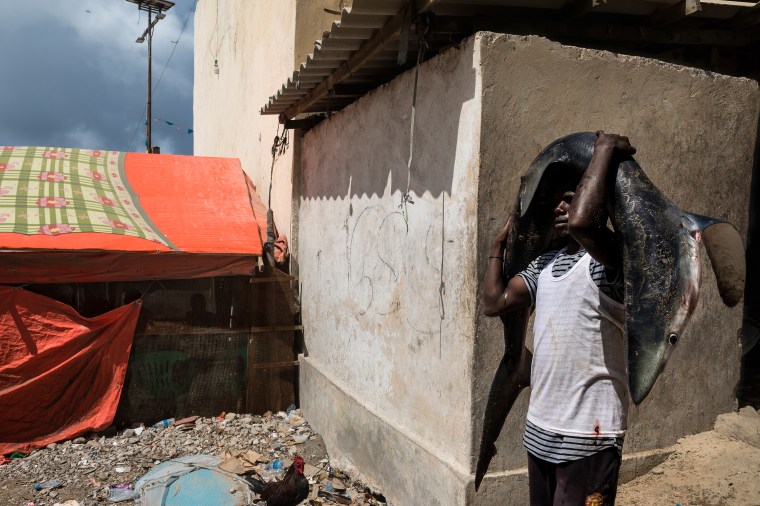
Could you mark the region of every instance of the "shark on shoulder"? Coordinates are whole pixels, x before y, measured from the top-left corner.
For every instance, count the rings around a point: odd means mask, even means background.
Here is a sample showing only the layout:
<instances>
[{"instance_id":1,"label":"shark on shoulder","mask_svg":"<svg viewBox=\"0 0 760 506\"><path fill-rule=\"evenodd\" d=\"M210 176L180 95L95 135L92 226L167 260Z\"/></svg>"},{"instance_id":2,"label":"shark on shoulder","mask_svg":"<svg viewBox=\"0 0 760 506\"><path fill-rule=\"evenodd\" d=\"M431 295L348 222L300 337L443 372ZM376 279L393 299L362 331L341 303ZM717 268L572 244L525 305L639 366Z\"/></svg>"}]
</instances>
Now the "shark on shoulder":
<instances>
[{"instance_id":1,"label":"shark on shoulder","mask_svg":"<svg viewBox=\"0 0 760 506\"><path fill-rule=\"evenodd\" d=\"M700 241L704 244L712 265L721 298L728 307L736 306L743 296L745 273L744 247L740 235L729 222L682 211L656 187L632 157L624 157L611 170L608 212L622 251L626 315L624 328L628 343L628 382L632 401L639 405L649 394L683 332L698 302L701 279ZM505 262L505 277L510 278L520 271L546 247L552 223L551 204L540 198L542 185L546 184L545 172L551 167L557 170L570 171L579 179L590 163L596 139L593 132L579 132L556 140L541 151L522 178L518 202L508 240ZM509 411L520 390L529 384L530 353L524 346L528 312L524 310L503 316L505 347L505 354L494 378L485 411L479 458L476 467L475 485L477 491L495 451L494 444Z\"/></svg>"}]
</instances>

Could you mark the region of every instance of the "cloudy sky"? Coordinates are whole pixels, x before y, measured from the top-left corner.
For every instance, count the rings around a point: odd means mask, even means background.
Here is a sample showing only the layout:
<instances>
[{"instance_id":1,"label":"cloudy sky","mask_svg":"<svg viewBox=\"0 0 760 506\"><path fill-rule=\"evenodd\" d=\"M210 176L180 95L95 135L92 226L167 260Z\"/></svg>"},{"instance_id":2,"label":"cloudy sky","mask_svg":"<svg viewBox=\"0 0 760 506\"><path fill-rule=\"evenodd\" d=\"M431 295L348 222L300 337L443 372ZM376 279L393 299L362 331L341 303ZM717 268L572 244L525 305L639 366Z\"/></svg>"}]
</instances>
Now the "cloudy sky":
<instances>
[{"instance_id":1,"label":"cloudy sky","mask_svg":"<svg viewBox=\"0 0 760 506\"><path fill-rule=\"evenodd\" d=\"M147 27L147 14L125 0L0 0L0 145L25 145L104 149L123 151L145 151L145 110L147 94L147 44L134 43ZM192 154L193 136L186 131L192 128L193 56L193 19L195 0L174 0L176 4L156 26L153 41L153 69L152 130L153 144L161 147L162 153ZM183 129L168 125L167 120Z\"/></svg>"}]
</instances>

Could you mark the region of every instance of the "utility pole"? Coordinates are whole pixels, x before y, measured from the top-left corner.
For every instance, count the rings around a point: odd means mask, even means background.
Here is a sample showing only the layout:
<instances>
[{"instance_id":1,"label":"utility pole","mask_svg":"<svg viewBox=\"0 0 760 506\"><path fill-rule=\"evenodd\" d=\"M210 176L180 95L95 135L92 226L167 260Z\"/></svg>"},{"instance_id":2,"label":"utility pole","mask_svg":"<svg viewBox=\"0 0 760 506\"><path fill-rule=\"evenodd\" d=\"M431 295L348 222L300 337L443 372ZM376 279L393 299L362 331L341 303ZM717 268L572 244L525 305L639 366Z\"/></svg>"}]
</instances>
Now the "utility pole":
<instances>
[{"instance_id":1,"label":"utility pole","mask_svg":"<svg viewBox=\"0 0 760 506\"><path fill-rule=\"evenodd\" d=\"M146 119L146 147L148 153L158 152L158 149L153 147L152 142L152 133L151 129L152 125L152 40L153 28L158 21L165 18L164 11L167 11L176 4L167 0L126 0L129 2L138 5L138 9L148 13L148 26L141 36L136 39L136 43L143 43L147 36L148 44L148 65ZM152 18L154 13L156 14L155 19Z\"/></svg>"}]
</instances>

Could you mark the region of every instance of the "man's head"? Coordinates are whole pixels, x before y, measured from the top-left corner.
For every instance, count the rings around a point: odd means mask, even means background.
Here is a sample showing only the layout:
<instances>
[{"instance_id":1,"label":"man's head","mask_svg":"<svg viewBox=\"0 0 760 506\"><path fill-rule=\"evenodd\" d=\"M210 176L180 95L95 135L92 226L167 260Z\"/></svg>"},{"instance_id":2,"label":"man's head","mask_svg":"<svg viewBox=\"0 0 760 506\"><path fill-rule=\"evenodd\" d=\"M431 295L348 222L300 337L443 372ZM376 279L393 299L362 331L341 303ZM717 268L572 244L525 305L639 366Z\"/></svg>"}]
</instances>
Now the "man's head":
<instances>
[{"instance_id":1,"label":"man's head","mask_svg":"<svg viewBox=\"0 0 760 506\"><path fill-rule=\"evenodd\" d=\"M549 166L545 172L540 185L541 200L547 213L551 212L551 219L553 223L553 239L566 239L570 237L567 226L568 220L568 211L571 203L580 177L570 168L562 164L558 163Z\"/></svg>"},{"instance_id":2,"label":"man's head","mask_svg":"<svg viewBox=\"0 0 760 506\"><path fill-rule=\"evenodd\" d=\"M560 238L565 238L569 236L568 225L568 212L574 196L574 191L567 190L565 191L559 191L555 193L554 198L555 205L554 210L554 227L555 237Z\"/></svg>"}]
</instances>

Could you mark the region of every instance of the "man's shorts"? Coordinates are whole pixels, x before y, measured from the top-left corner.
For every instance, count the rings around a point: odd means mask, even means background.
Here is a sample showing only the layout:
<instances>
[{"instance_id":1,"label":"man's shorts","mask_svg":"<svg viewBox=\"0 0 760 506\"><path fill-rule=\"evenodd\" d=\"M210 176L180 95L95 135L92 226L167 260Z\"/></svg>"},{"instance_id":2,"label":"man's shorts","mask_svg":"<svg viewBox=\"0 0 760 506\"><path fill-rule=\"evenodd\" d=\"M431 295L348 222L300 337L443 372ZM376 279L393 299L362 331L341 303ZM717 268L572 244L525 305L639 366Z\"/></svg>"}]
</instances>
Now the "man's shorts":
<instances>
[{"instance_id":1,"label":"man's shorts","mask_svg":"<svg viewBox=\"0 0 760 506\"><path fill-rule=\"evenodd\" d=\"M528 453L528 459L530 502L532 506L573 505L598 506L607 506L614 505L621 459L621 454L618 449L613 447L574 461L558 464L547 462Z\"/></svg>"}]
</instances>

